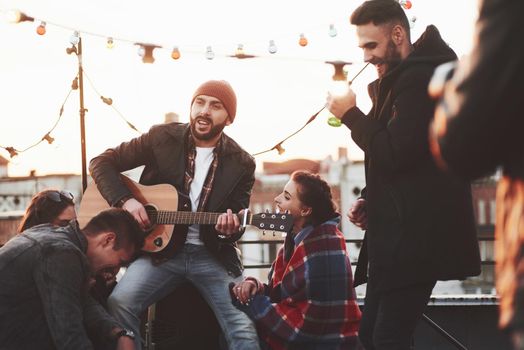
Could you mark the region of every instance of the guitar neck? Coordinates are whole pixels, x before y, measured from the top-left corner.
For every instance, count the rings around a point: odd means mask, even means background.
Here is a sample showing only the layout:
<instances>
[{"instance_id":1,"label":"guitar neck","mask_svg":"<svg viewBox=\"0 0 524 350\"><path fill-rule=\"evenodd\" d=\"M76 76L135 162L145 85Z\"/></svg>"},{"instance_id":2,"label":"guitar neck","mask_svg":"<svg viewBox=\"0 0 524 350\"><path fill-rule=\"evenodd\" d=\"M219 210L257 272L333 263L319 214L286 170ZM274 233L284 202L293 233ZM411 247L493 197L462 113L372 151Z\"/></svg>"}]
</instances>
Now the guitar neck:
<instances>
[{"instance_id":1,"label":"guitar neck","mask_svg":"<svg viewBox=\"0 0 524 350\"><path fill-rule=\"evenodd\" d=\"M219 217L222 213L197 212L173 211L162 211L164 210L152 211L148 210L147 213L149 217L154 223L164 225L169 225L184 224L189 225L193 224L214 225L217 223ZM251 223L252 214L248 214L247 220L247 224ZM237 214L232 214L237 216L242 224L243 218L244 217Z\"/></svg>"}]
</instances>

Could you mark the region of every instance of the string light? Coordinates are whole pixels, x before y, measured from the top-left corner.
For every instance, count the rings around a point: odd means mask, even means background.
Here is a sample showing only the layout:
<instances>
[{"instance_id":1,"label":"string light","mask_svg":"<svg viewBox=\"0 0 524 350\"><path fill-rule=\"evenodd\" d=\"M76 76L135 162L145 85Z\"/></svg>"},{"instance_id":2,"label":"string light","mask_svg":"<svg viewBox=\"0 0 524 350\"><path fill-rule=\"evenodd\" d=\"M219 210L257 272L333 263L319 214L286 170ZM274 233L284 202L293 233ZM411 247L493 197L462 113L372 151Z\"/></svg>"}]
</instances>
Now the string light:
<instances>
[{"instance_id":1,"label":"string light","mask_svg":"<svg viewBox=\"0 0 524 350\"><path fill-rule=\"evenodd\" d=\"M33 22L34 22L34 18L29 16L22 12L18 10L10 10L5 13L5 19L10 23L18 23L26 21Z\"/></svg>"},{"instance_id":2,"label":"string light","mask_svg":"<svg viewBox=\"0 0 524 350\"><path fill-rule=\"evenodd\" d=\"M270 40L269 43L269 45L268 50L270 54L275 54L277 51L277 47L274 40Z\"/></svg>"},{"instance_id":3,"label":"string light","mask_svg":"<svg viewBox=\"0 0 524 350\"><path fill-rule=\"evenodd\" d=\"M70 42L72 45L76 45L78 44L80 39L79 34L78 30L77 32L76 30L70 38Z\"/></svg>"},{"instance_id":4,"label":"string light","mask_svg":"<svg viewBox=\"0 0 524 350\"><path fill-rule=\"evenodd\" d=\"M38 141L22 150L19 150L11 146L7 147L0 145L0 148L4 149L9 153L11 158L13 158L21 153L25 152L34 147L40 144L41 142L46 141L50 144L56 139L50 136L51 132L56 128L60 121L64 111L64 107L71 94L72 88L68 93L61 106L58 117L55 123L51 129L40 139Z\"/></svg>"},{"instance_id":5,"label":"string light","mask_svg":"<svg viewBox=\"0 0 524 350\"><path fill-rule=\"evenodd\" d=\"M400 3L400 4L404 9L408 10L412 8L412 2L409 0L401 0Z\"/></svg>"},{"instance_id":6,"label":"string light","mask_svg":"<svg viewBox=\"0 0 524 350\"><path fill-rule=\"evenodd\" d=\"M207 46L206 50L206 54L205 55L206 59L210 60L214 59L215 55L213 51L211 46Z\"/></svg>"},{"instance_id":7,"label":"string light","mask_svg":"<svg viewBox=\"0 0 524 350\"><path fill-rule=\"evenodd\" d=\"M40 35L44 35L46 32L46 22L42 21L41 21L39 26L36 29L37 34Z\"/></svg>"},{"instance_id":8,"label":"string light","mask_svg":"<svg viewBox=\"0 0 524 350\"><path fill-rule=\"evenodd\" d=\"M416 16L412 16L410 19L410 27L411 29L414 28L417 20L417 17Z\"/></svg>"},{"instance_id":9,"label":"string light","mask_svg":"<svg viewBox=\"0 0 524 350\"><path fill-rule=\"evenodd\" d=\"M338 33L334 25L335 24L330 24L329 27L329 31L328 33L330 37L336 37Z\"/></svg>"},{"instance_id":10,"label":"string light","mask_svg":"<svg viewBox=\"0 0 524 350\"><path fill-rule=\"evenodd\" d=\"M13 158L19 154L17 150L12 147L5 147L5 149L9 152L10 158Z\"/></svg>"},{"instance_id":11,"label":"string light","mask_svg":"<svg viewBox=\"0 0 524 350\"><path fill-rule=\"evenodd\" d=\"M235 54L235 56L241 56L245 55L243 44L238 44Z\"/></svg>"},{"instance_id":12,"label":"string light","mask_svg":"<svg viewBox=\"0 0 524 350\"><path fill-rule=\"evenodd\" d=\"M142 57L142 62L151 64L154 63L155 59L153 55L153 52L155 48L159 48L161 46L150 44L137 43L134 45L139 45L138 55Z\"/></svg>"},{"instance_id":13,"label":"string light","mask_svg":"<svg viewBox=\"0 0 524 350\"><path fill-rule=\"evenodd\" d=\"M100 96L101 100L106 104L108 105L112 105L113 101L112 98L108 98L103 96Z\"/></svg>"},{"instance_id":14,"label":"string light","mask_svg":"<svg viewBox=\"0 0 524 350\"><path fill-rule=\"evenodd\" d=\"M256 56L248 54L245 53L243 44L239 44L237 47L235 54L233 55L227 56L229 57L233 57L239 59L243 59L252 58L256 57Z\"/></svg>"},{"instance_id":15,"label":"string light","mask_svg":"<svg viewBox=\"0 0 524 350\"><path fill-rule=\"evenodd\" d=\"M135 127L131 122L127 120L124 116L113 104L113 100L110 98L105 97L101 95L94 85L92 81L87 73L85 69L83 71L85 77L94 91L100 98L103 102L104 103L110 106L128 126L129 127L138 133L141 134L142 132Z\"/></svg>"},{"instance_id":16,"label":"string light","mask_svg":"<svg viewBox=\"0 0 524 350\"><path fill-rule=\"evenodd\" d=\"M171 58L175 60L178 60L181 56L180 52L178 47L174 47L171 54Z\"/></svg>"},{"instance_id":17,"label":"string light","mask_svg":"<svg viewBox=\"0 0 524 350\"><path fill-rule=\"evenodd\" d=\"M112 37L108 37L106 42L106 46L108 49L112 49L114 46L114 41Z\"/></svg>"},{"instance_id":18,"label":"string light","mask_svg":"<svg viewBox=\"0 0 524 350\"><path fill-rule=\"evenodd\" d=\"M55 138L54 138L49 134L51 133L48 133L41 139L46 141L50 144L52 144L54 142Z\"/></svg>"},{"instance_id":19,"label":"string light","mask_svg":"<svg viewBox=\"0 0 524 350\"><path fill-rule=\"evenodd\" d=\"M43 20L39 26L38 25L37 31L40 35L44 35L46 31L46 23L58 27L76 32L71 38L72 42L76 42L76 36L86 35L100 37L105 39L107 48L110 49L114 47L116 41L120 41L130 43L136 45L144 45L131 40L121 38L117 38L98 33L84 31L80 32L74 28L59 24ZM27 15L19 11L11 11L10 14L11 22L30 21L34 21L34 18ZM146 51L145 47L140 46L138 49L140 57L142 57L145 63L150 63L154 62L153 51L150 56ZM278 50L274 40L269 40L269 45L267 49L270 54L275 54ZM225 55L223 56L241 59L255 57L255 56L240 53L233 55ZM214 59L216 55L210 47L204 52L205 56L208 60ZM308 45L308 40L302 32L299 39L299 45L304 47ZM329 32L330 36L338 36L338 32L336 29L335 24L331 23L329 26L330 30ZM177 54L173 48L170 52L172 58L176 60L180 53L180 50ZM150 45L154 48L162 48L162 46L154 45ZM195 51L188 51L192 53L198 53ZM284 59L290 59L288 57Z\"/></svg>"},{"instance_id":20,"label":"string light","mask_svg":"<svg viewBox=\"0 0 524 350\"><path fill-rule=\"evenodd\" d=\"M71 88L73 90L77 90L79 88L78 81L78 77L77 77L72 81Z\"/></svg>"},{"instance_id":21,"label":"string light","mask_svg":"<svg viewBox=\"0 0 524 350\"><path fill-rule=\"evenodd\" d=\"M301 32L299 40L299 45L303 47L305 47L308 43L308 41L303 32L302 34Z\"/></svg>"}]
</instances>

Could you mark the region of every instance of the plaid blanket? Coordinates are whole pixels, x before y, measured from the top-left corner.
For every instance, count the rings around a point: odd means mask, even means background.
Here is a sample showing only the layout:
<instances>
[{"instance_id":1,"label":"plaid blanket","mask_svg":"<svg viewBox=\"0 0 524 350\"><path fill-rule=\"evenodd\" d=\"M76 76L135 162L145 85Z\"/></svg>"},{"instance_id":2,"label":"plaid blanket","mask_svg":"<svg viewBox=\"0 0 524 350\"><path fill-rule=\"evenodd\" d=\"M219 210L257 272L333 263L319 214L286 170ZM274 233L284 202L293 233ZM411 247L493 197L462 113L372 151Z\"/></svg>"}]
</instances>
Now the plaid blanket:
<instances>
[{"instance_id":1,"label":"plaid blanket","mask_svg":"<svg viewBox=\"0 0 524 350\"><path fill-rule=\"evenodd\" d=\"M272 349L359 349L358 332L361 313L356 301L350 262L343 234L337 229L338 217L315 227L309 226L305 228L296 235L292 242L295 246L289 259L285 258L285 247L281 248L269 274L269 283L263 287L263 291L256 295L248 305L236 305L254 319L262 344Z\"/></svg>"}]
</instances>

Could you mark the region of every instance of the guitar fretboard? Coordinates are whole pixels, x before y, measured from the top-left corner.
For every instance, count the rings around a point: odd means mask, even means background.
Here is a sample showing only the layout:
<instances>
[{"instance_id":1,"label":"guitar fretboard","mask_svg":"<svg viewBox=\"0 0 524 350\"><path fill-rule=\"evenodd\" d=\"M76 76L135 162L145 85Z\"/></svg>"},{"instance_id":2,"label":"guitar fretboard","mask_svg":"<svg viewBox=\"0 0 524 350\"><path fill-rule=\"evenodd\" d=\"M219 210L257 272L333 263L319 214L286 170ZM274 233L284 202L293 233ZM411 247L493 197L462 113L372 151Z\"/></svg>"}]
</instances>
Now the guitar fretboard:
<instances>
[{"instance_id":1,"label":"guitar fretboard","mask_svg":"<svg viewBox=\"0 0 524 350\"><path fill-rule=\"evenodd\" d=\"M186 212L182 211L176 212L172 211L154 210L147 210L147 214L152 221L157 224L171 225L178 224L186 224L188 225L193 224L216 225L218 218L222 213L194 212ZM247 224L251 223L252 214L248 214L247 220ZM241 224L243 220L243 216L239 216L238 214L233 214L238 217Z\"/></svg>"}]
</instances>

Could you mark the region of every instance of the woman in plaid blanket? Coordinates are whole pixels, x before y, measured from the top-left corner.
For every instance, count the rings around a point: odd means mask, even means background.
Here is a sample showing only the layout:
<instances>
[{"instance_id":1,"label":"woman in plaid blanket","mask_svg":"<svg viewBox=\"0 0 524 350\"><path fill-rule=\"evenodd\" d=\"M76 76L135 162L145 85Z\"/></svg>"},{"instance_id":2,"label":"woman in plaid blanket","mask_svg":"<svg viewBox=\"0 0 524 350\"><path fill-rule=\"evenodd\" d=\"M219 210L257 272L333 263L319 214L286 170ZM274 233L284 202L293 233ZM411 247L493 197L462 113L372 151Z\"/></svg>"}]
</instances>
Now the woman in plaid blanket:
<instances>
[{"instance_id":1,"label":"woman in plaid blanket","mask_svg":"<svg viewBox=\"0 0 524 350\"><path fill-rule=\"evenodd\" d=\"M274 198L279 211L287 211L294 217L294 226L292 232L287 235L284 246L280 249L269 273L269 281L266 285L253 277L248 277L242 282L232 286L231 292L235 305L249 315L255 322L262 347L268 349L359 349L358 330L361 313L356 301L350 262L343 235L337 228L340 218L336 211L329 185L317 175L302 171L295 171L281 194Z\"/></svg>"}]
</instances>

